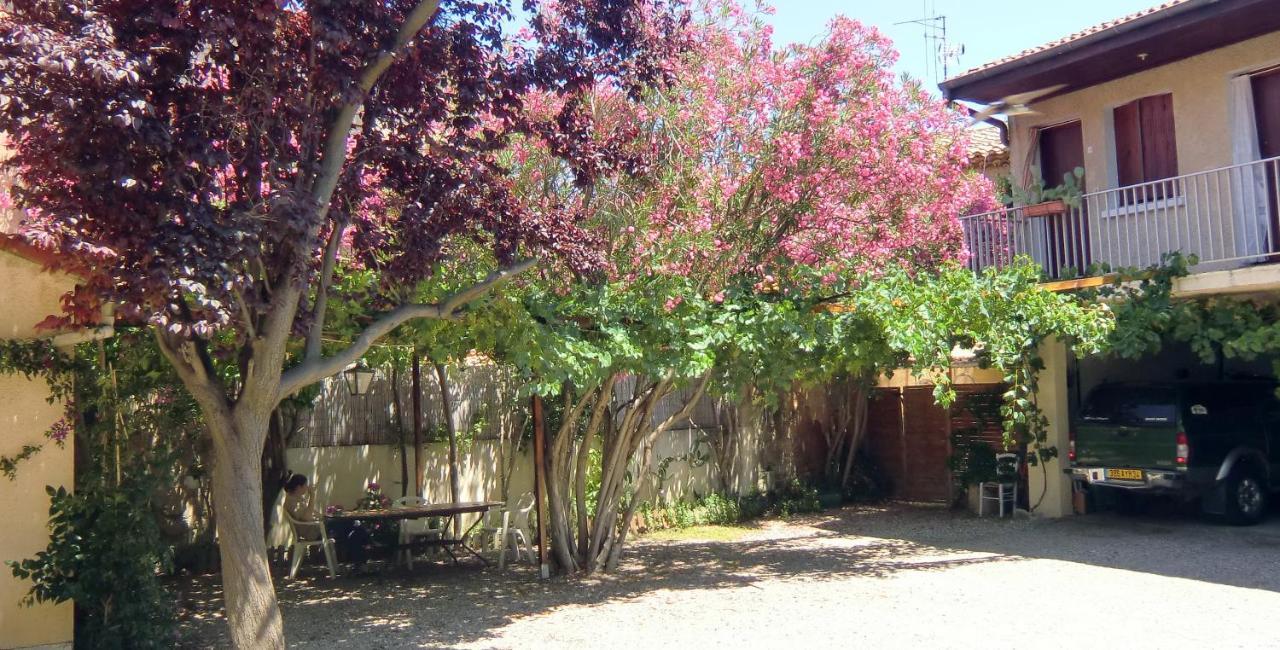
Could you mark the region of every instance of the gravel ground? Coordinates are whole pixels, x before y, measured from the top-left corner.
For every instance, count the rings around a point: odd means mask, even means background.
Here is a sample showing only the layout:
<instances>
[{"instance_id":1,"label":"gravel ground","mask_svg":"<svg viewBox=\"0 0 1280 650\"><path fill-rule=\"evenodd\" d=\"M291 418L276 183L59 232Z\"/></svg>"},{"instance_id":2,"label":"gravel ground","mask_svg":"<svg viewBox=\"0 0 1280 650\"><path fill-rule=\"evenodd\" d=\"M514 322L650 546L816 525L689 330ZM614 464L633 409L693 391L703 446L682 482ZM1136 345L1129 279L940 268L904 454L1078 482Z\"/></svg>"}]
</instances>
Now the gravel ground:
<instances>
[{"instance_id":1,"label":"gravel ground","mask_svg":"<svg viewBox=\"0 0 1280 650\"><path fill-rule=\"evenodd\" d=\"M932 508L894 505L882 507L849 507L823 515L760 523L732 541L639 541L618 574L604 578L537 580L528 565L507 569L418 564L411 576L390 568L379 575L323 578L319 567L310 567L298 581L278 580L289 642L298 648L374 648L701 647L734 644L740 647L1041 647L1280 648L1280 519L1246 530L1168 515L1127 518L1103 514L1062 520L993 520ZM183 637L191 648L224 646L215 580L183 582Z\"/></svg>"}]
</instances>

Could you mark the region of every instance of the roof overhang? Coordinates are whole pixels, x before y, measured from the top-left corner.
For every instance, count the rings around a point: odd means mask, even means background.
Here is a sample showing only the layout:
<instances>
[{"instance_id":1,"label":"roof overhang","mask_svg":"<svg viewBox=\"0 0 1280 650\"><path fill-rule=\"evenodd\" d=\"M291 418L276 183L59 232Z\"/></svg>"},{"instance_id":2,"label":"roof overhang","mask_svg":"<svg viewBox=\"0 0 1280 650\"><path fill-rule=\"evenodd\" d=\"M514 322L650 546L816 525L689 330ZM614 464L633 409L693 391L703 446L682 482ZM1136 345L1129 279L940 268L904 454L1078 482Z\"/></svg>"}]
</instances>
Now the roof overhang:
<instances>
[{"instance_id":1,"label":"roof overhang","mask_svg":"<svg viewBox=\"0 0 1280 650\"><path fill-rule=\"evenodd\" d=\"M39 265L45 268L51 268L57 265L57 254L52 251L36 247L18 234L0 233L0 251L4 251Z\"/></svg>"},{"instance_id":2,"label":"roof overhang","mask_svg":"<svg viewBox=\"0 0 1280 650\"><path fill-rule=\"evenodd\" d=\"M940 88L947 99L990 104L1010 95L1058 85L1064 86L1053 95L1058 95L1119 78L1245 40L1280 30L1280 0L1188 0L1183 2L1099 29L1000 63L979 68L942 82Z\"/></svg>"}]
</instances>

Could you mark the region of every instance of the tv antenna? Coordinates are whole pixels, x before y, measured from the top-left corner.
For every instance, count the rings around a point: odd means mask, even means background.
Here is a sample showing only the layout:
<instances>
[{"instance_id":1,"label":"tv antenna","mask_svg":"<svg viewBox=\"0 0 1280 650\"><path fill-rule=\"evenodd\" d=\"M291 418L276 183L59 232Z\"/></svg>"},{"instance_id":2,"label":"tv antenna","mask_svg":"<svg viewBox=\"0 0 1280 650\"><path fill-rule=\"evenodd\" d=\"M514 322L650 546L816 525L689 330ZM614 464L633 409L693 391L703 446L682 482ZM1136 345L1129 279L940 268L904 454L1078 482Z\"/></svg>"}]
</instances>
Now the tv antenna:
<instances>
[{"instance_id":1,"label":"tv antenna","mask_svg":"<svg viewBox=\"0 0 1280 650\"><path fill-rule=\"evenodd\" d=\"M966 52L963 44L950 45L947 36L947 17L943 15L937 15L926 7L927 17L897 22L892 25L914 24L922 27L925 49L925 76L931 76L931 80L934 84L949 77L949 62L958 60ZM941 78L937 75L941 72Z\"/></svg>"}]
</instances>

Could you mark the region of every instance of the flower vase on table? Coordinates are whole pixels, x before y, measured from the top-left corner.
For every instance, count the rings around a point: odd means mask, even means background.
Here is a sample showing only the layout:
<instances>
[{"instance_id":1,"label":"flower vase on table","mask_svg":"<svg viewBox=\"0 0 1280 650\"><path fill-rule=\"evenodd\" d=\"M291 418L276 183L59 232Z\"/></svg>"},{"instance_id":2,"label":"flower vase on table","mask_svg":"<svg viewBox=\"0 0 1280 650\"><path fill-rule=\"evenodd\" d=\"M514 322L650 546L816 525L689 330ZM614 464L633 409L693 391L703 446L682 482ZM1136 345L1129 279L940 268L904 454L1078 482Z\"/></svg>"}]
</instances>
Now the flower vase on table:
<instances>
[{"instance_id":1,"label":"flower vase on table","mask_svg":"<svg viewBox=\"0 0 1280 650\"><path fill-rule=\"evenodd\" d=\"M399 528L399 522L371 521L360 524L367 529L371 537L377 544L387 546L398 544ZM357 502L355 510L385 510L391 508L392 500L382 492L381 484L375 482L369 482L366 487L364 496Z\"/></svg>"}]
</instances>

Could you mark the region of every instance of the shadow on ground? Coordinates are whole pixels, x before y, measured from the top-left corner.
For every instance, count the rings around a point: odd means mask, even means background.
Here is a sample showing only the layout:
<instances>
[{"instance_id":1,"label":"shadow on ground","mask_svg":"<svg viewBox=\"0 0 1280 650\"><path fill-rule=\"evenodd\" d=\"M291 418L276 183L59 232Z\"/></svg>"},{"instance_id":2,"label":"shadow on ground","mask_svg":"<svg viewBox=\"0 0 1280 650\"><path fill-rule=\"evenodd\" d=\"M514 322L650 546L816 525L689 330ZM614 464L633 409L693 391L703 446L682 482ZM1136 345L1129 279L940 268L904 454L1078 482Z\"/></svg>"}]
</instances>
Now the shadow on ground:
<instances>
[{"instance_id":1,"label":"shadow on ground","mask_svg":"<svg viewBox=\"0 0 1280 650\"><path fill-rule=\"evenodd\" d=\"M892 506L882 511L867 508L847 509L812 525L839 536L867 536L893 539L915 545L947 547L1011 557L1050 559L1247 588L1280 592L1280 516L1274 514L1257 527L1235 527L1168 505L1157 504L1141 513L1124 515L1110 512L1058 519L1034 519L1030 521L978 519L967 513L938 509Z\"/></svg>"},{"instance_id":2,"label":"shadow on ground","mask_svg":"<svg viewBox=\"0 0 1280 650\"><path fill-rule=\"evenodd\" d=\"M1280 546L1280 522L1250 529L1232 528L1166 514L1134 518L1104 515L1057 520L1024 521L979 519L967 514L935 508L893 505L878 507L859 506L781 523L768 522L744 531L745 539L734 541L643 541L632 546L620 571L610 576L537 580L533 568L522 564L503 571L465 563L461 566L418 563L414 572L392 567L373 575L324 577L321 567L308 567L300 580L276 579L291 647L448 647L473 643L484 645L492 633L524 618L546 614L562 607L625 601L660 591L750 588L756 583L789 580L813 582L887 578L907 572L938 572L962 566L1043 558L1280 592L1280 572L1274 569ZM216 576L180 582L184 648L225 647L220 595Z\"/></svg>"},{"instance_id":3,"label":"shadow on ground","mask_svg":"<svg viewBox=\"0 0 1280 650\"><path fill-rule=\"evenodd\" d=\"M809 536L758 537L766 532L754 528L745 533L753 538L729 542L671 542L641 541L633 545L618 573L605 576L537 581L534 569L525 563L501 571L465 562L460 566L416 563L414 572L392 567L371 575L324 577L320 566L307 567L297 581L275 575L290 647L323 647L348 643L358 647L447 647L485 640L489 632L521 618L545 613L562 606L624 601L660 590L700 590L748 587L759 581L788 580L820 581L886 577L899 572L938 571L964 565L1005 560L998 555L945 552L905 540L854 538L808 529ZM217 575L180 582L183 648L208 648L225 646L221 596Z\"/></svg>"}]
</instances>

